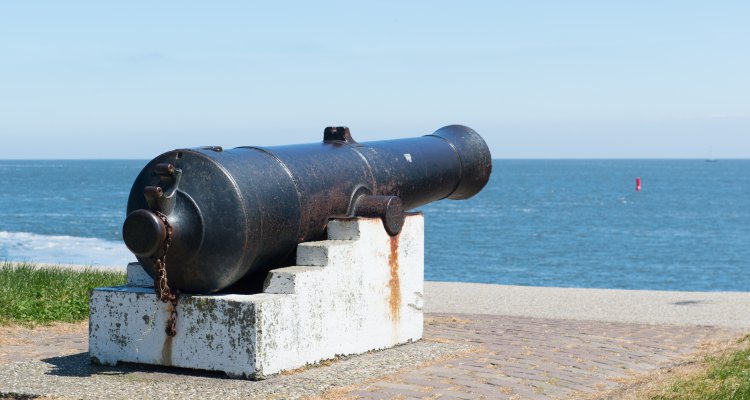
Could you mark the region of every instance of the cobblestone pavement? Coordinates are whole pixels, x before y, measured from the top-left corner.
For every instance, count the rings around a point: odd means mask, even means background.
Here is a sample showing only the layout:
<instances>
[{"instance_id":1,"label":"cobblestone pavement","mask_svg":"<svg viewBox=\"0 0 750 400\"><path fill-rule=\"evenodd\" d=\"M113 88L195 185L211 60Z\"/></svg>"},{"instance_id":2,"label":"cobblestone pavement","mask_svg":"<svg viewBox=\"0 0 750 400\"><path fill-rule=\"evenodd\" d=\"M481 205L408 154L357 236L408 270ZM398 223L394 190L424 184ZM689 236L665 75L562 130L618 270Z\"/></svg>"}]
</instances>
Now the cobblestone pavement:
<instances>
[{"instance_id":1,"label":"cobblestone pavement","mask_svg":"<svg viewBox=\"0 0 750 400\"><path fill-rule=\"evenodd\" d=\"M695 353L704 342L733 340L738 335L737 331L707 327L686 327L512 317L462 314L452 315L431 314L426 321L426 337L434 339L476 343L481 346L479 351L394 375L341 392L345 397L367 399L399 398L403 399L426 398L454 399L501 398L538 399L575 398L587 393L591 394L613 388L623 379L674 363L690 353Z\"/></svg>"},{"instance_id":2,"label":"cobblestone pavement","mask_svg":"<svg viewBox=\"0 0 750 400\"><path fill-rule=\"evenodd\" d=\"M0 392L43 394L71 398L171 398L177 394L184 398L217 398L225 400L236 398L303 398L313 396L321 398L403 399L424 398L460 399L494 398L548 399L569 397L576 398L617 386L619 380L669 365L698 350L704 341L725 341L737 337L740 332L722 328L654 325L463 314L427 314L424 341L387 350L348 358L258 382L225 379L220 374L165 368L131 366L108 367L92 366L88 361L85 325L17 332L18 337L0 346Z\"/></svg>"}]
</instances>

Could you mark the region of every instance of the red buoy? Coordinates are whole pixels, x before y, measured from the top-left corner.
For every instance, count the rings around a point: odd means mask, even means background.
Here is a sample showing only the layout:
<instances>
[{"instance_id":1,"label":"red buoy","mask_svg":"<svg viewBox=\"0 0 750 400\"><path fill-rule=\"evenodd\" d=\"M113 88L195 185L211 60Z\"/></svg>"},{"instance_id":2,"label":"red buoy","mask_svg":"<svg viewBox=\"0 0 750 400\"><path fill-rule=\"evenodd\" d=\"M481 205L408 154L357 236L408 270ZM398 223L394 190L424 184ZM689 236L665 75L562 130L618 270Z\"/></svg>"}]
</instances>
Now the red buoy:
<instances>
[{"instance_id":1,"label":"red buoy","mask_svg":"<svg viewBox=\"0 0 750 400\"><path fill-rule=\"evenodd\" d=\"M637 178L636 179L636 191L641 191L641 178L639 177Z\"/></svg>"}]
</instances>

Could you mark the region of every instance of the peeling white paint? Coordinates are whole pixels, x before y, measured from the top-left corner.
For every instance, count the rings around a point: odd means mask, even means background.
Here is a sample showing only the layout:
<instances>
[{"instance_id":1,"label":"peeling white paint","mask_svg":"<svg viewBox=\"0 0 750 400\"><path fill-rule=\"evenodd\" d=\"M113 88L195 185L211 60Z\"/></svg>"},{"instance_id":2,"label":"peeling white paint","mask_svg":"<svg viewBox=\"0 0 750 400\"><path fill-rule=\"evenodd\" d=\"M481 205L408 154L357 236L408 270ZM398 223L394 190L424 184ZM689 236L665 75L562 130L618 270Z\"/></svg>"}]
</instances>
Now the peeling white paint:
<instances>
[{"instance_id":1,"label":"peeling white paint","mask_svg":"<svg viewBox=\"0 0 750 400\"><path fill-rule=\"evenodd\" d=\"M128 286L94 289L90 304L90 355L101 363L112 365L122 361L222 371L232 376L259 378L343 355L363 353L421 339L423 324L423 215L410 215L406 219L402 232L395 240L388 236L379 219L334 220L329 223L327 241L299 244L297 252L298 265L270 271L263 293L252 295L181 296L178 311L177 336L167 339L164 329L168 315L167 305L158 301L152 289L147 287L150 279L139 266L128 267Z\"/></svg>"}]
</instances>

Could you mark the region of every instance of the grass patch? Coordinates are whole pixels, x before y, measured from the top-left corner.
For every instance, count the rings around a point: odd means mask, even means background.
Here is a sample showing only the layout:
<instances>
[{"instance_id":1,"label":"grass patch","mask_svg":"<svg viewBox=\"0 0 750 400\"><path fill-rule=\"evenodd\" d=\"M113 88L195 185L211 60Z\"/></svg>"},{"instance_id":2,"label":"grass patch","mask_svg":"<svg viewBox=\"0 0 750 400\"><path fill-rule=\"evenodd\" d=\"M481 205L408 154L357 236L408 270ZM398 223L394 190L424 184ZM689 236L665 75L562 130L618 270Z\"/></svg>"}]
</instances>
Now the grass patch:
<instances>
[{"instance_id":1,"label":"grass patch","mask_svg":"<svg viewBox=\"0 0 750 400\"><path fill-rule=\"evenodd\" d=\"M47 324L54 322L75 322L83 320L88 317L88 309L89 293L92 288L104 286L123 285L126 280L126 274L119 272L111 272L93 269L75 270L56 267L39 268L31 264L13 264L7 262L0 264L0 325L19 324L26 325Z\"/></svg>"},{"instance_id":2,"label":"grass patch","mask_svg":"<svg viewBox=\"0 0 750 400\"><path fill-rule=\"evenodd\" d=\"M692 376L680 378L662 390L657 394L649 397L653 400L681 400L696 399L717 400L721 399L742 400L750 400L750 334L741 341L742 346L741 350L734 350L718 356L709 356L704 359L702 371Z\"/></svg>"}]
</instances>

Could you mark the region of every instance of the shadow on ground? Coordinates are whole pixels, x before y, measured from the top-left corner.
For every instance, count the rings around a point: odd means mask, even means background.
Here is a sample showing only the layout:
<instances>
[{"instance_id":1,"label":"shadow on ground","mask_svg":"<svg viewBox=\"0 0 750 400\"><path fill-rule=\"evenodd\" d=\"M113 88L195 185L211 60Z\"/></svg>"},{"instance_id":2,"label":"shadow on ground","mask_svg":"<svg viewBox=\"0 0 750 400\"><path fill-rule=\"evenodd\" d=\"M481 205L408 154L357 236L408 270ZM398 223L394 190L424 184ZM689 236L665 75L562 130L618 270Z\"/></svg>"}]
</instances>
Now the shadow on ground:
<instances>
[{"instance_id":1,"label":"shadow on ground","mask_svg":"<svg viewBox=\"0 0 750 400\"><path fill-rule=\"evenodd\" d=\"M111 366L96 364L92 362L88 352L84 352L76 354L42 359L41 361L51 365L53 367L47 374L49 375L71 377L89 377L95 375L103 375L112 376L134 374L148 374L188 376L219 379L229 379L223 372L194 370L188 368L184 368L146 365L131 363L119 363L115 366Z\"/></svg>"}]
</instances>

